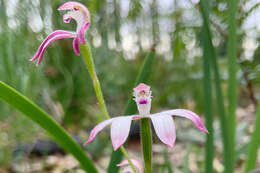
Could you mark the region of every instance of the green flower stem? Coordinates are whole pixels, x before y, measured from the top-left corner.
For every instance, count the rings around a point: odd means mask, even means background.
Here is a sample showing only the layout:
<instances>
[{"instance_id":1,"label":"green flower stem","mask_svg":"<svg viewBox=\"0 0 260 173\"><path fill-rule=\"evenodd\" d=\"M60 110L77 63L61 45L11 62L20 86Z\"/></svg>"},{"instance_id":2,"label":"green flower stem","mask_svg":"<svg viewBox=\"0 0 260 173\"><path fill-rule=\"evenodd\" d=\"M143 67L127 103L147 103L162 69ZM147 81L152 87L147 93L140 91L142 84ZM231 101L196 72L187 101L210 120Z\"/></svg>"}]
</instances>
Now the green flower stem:
<instances>
[{"instance_id":1,"label":"green flower stem","mask_svg":"<svg viewBox=\"0 0 260 173\"><path fill-rule=\"evenodd\" d=\"M128 161L129 165L130 165L134 172L135 173L137 173L137 171L132 162L126 151L124 147L121 146L120 149Z\"/></svg>"},{"instance_id":2,"label":"green flower stem","mask_svg":"<svg viewBox=\"0 0 260 173\"><path fill-rule=\"evenodd\" d=\"M147 118L142 118L140 122L141 126L141 135L142 149L143 155L145 166L145 173L152 173L152 137L151 133L150 120Z\"/></svg>"},{"instance_id":3,"label":"green flower stem","mask_svg":"<svg viewBox=\"0 0 260 173\"><path fill-rule=\"evenodd\" d=\"M86 44L81 44L80 47L80 51L83 57L83 59L85 63L89 73L92 79L95 92L98 100L100 104L100 106L102 110L105 115L106 119L109 119L110 117L107 110L103 96L103 94L101 89L100 82L99 81L96 73L94 64L91 51L89 46L87 42Z\"/></svg>"},{"instance_id":4,"label":"green flower stem","mask_svg":"<svg viewBox=\"0 0 260 173\"><path fill-rule=\"evenodd\" d=\"M254 130L251 136L250 142L249 145L249 149L247 158L246 162L245 171L243 172L247 173L252 170L256 168L257 159L258 151L257 153L258 148L260 145L260 134L259 136L260 130L260 101L259 99L258 106L256 114L256 118L254 126Z\"/></svg>"},{"instance_id":5,"label":"green flower stem","mask_svg":"<svg viewBox=\"0 0 260 173\"><path fill-rule=\"evenodd\" d=\"M80 51L82 55L87 68L92 79L95 92L101 108L104 114L106 119L109 119L110 117L108 113L103 95L102 91L101 86L96 73L93 59L91 51L88 43L84 44L81 44L80 47ZM124 155L127 159L134 172L136 173L136 170L127 153L123 146L120 147L120 148Z\"/></svg>"}]
</instances>

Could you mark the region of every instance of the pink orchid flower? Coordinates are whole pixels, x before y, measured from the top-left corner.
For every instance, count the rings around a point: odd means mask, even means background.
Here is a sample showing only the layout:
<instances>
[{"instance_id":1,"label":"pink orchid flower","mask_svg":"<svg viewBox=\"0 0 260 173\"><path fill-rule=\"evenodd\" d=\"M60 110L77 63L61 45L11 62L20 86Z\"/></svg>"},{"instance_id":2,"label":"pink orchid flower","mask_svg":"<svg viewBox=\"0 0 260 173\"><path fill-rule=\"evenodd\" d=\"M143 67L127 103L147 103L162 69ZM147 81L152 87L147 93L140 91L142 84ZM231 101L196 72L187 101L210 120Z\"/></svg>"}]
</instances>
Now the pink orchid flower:
<instances>
[{"instance_id":1,"label":"pink orchid flower","mask_svg":"<svg viewBox=\"0 0 260 173\"><path fill-rule=\"evenodd\" d=\"M192 121L197 128L201 131L207 133L208 132L203 122L198 115L191 111L184 109L177 109L169 110L154 114L150 114L151 104L151 95L150 86L140 83L134 90L134 99L137 105L139 111L139 115L121 116L109 119L102 122L93 128L90 134L89 139L84 143L87 144L93 141L98 133L105 127L111 124L111 134L110 132L113 147L115 151L125 142L129 134L130 129L131 121L134 120L146 117L146 118L150 118L153 124L156 133L160 140L168 146L173 147L175 142L176 136L175 126L173 121L172 116L178 116L186 118Z\"/></svg>"},{"instance_id":2,"label":"pink orchid flower","mask_svg":"<svg viewBox=\"0 0 260 173\"><path fill-rule=\"evenodd\" d=\"M144 168L141 162L135 159L131 159L131 161L137 170L138 173L144 173ZM124 166L129 165L129 164L128 160L124 160L120 163L116 165L120 167ZM133 173L133 172L132 168L128 167L126 167L125 169L124 167L123 173Z\"/></svg>"},{"instance_id":3,"label":"pink orchid flower","mask_svg":"<svg viewBox=\"0 0 260 173\"><path fill-rule=\"evenodd\" d=\"M65 3L58 8L59 11L67 10L69 11L63 16L63 19L65 23L69 23L71 19L74 19L77 23L77 28L76 32L73 31L57 30L48 35L42 43L35 54L29 61L33 61L37 59L36 65L39 65L46 50L49 45L56 40L67 38L74 38L73 43L73 48L76 55L80 55L80 51L79 44L85 44L86 42L85 37L85 33L88 28L90 24L90 15L88 9L82 4L78 2L74 2L70 1Z\"/></svg>"}]
</instances>

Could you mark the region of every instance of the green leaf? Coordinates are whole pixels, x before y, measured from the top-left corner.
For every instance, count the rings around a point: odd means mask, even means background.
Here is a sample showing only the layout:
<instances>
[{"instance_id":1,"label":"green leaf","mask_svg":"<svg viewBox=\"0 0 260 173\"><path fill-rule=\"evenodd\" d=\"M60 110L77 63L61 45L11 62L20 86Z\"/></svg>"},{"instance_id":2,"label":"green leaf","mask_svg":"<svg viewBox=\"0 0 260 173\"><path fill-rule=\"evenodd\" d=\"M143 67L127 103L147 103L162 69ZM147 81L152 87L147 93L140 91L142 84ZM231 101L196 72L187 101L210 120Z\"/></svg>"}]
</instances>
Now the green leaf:
<instances>
[{"instance_id":1,"label":"green leaf","mask_svg":"<svg viewBox=\"0 0 260 173\"><path fill-rule=\"evenodd\" d=\"M139 83L144 82L144 83L148 81L149 76L150 76L154 59L155 53L153 49L147 54L147 55L141 68L138 74L135 84L135 86ZM115 151L114 151L111 156L110 161L107 172L110 173L116 173L119 171L119 167L116 166L116 164L120 163L123 157L122 152L119 150ZM124 114L127 115L135 114L137 111L136 105L132 98L132 92L128 100L128 101Z\"/></svg>"},{"instance_id":2,"label":"green leaf","mask_svg":"<svg viewBox=\"0 0 260 173\"><path fill-rule=\"evenodd\" d=\"M206 41L206 35L202 33L204 33L205 27L203 27L202 30L201 34L202 34L201 40L204 51L203 52L203 76L204 96L204 106L206 122L206 128L207 128L209 132L206 137L206 142L205 163L206 161L205 168L205 172L211 173L213 172L213 168L214 148L214 134L213 121L214 115L213 117L212 102L212 92L211 77L210 60L208 57L210 56L209 47L209 46Z\"/></svg>"},{"instance_id":3,"label":"green leaf","mask_svg":"<svg viewBox=\"0 0 260 173\"><path fill-rule=\"evenodd\" d=\"M48 114L26 97L21 94L13 88L4 83L5 82L0 81L0 99L6 102L13 107L18 110L26 116L32 120L48 132L56 141L56 142L68 152L70 153L78 160L82 167L86 172L93 173L97 173L97 171L93 163L86 155L79 145L73 140L71 136L70 137L63 128Z\"/></svg>"},{"instance_id":4,"label":"green leaf","mask_svg":"<svg viewBox=\"0 0 260 173\"><path fill-rule=\"evenodd\" d=\"M234 169L235 161L234 163L235 144L236 120L236 116L235 111L236 113L237 99L237 66L238 68L237 59L237 41L236 24L237 26L236 17L237 12L238 4L237 6L238 1L236 0L229 0L228 3L229 18L228 23L228 43L227 47L228 65L228 71L229 75L228 82L228 116L227 118L229 126L231 145L231 157L233 164L229 166L233 168L231 169Z\"/></svg>"}]
</instances>

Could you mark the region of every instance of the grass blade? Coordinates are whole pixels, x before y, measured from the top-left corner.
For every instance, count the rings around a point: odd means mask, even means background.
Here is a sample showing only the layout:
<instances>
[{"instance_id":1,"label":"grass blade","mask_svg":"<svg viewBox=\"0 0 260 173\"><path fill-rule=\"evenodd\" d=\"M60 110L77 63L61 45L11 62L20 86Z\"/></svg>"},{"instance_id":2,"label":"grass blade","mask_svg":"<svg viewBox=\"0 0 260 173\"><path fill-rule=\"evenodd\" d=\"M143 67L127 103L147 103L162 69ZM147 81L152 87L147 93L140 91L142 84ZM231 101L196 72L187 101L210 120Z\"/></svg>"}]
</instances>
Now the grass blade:
<instances>
[{"instance_id":1,"label":"grass blade","mask_svg":"<svg viewBox=\"0 0 260 173\"><path fill-rule=\"evenodd\" d=\"M70 153L78 160L82 167L86 172L93 173L97 173L97 171L93 163L86 155L79 145L73 140L71 136L69 136L66 132L54 119L35 104L30 100L21 94L13 88L12 88L6 84L4 82L0 81L0 99L6 102L13 107L21 112L40 126L48 132L56 141L56 142L68 152Z\"/></svg>"},{"instance_id":2,"label":"grass blade","mask_svg":"<svg viewBox=\"0 0 260 173\"><path fill-rule=\"evenodd\" d=\"M204 98L204 105L206 122L206 126L209 132L206 137L206 143L205 168L205 172L209 173L213 173L213 168L214 148L214 135L213 120L212 101L212 93L211 78L210 61L209 56L210 58L211 54L209 51L210 49L209 45L206 40L208 40L207 35L203 33L205 33L206 26L205 25L202 29L202 32L202 40L201 40L203 48L203 72Z\"/></svg>"},{"instance_id":3,"label":"grass blade","mask_svg":"<svg viewBox=\"0 0 260 173\"><path fill-rule=\"evenodd\" d=\"M256 167L258 151L258 148L260 144L260 124L260 101L258 101L258 106L256 114L256 118L254 126L254 130L251 136L250 142L249 145L248 157L246 161L245 171L243 172L247 173L251 170L252 170Z\"/></svg>"},{"instance_id":4,"label":"grass blade","mask_svg":"<svg viewBox=\"0 0 260 173\"><path fill-rule=\"evenodd\" d=\"M208 45L208 50L205 49L206 45L205 45L204 50L204 52L208 51L208 55L210 59L211 64L213 68L214 75L215 81L215 85L217 104L218 114L220 119L222 135L222 137L224 152L223 150L224 156L224 160L225 172L228 173L232 173L233 171L231 164L232 166L232 155L230 141L230 135L227 124L226 118L226 114L224 104L223 96L221 88L221 83L220 78L217 61L216 54L215 50L212 43L212 39L210 30L209 11L209 4L208 0L202 0L200 1L201 5L201 12L203 20L203 31L204 29L203 37L204 41L203 43Z\"/></svg>"},{"instance_id":5,"label":"grass blade","mask_svg":"<svg viewBox=\"0 0 260 173\"><path fill-rule=\"evenodd\" d=\"M154 50L152 49L148 54L145 59L143 64L138 74L135 84L135 86L139 83L143 82L147 82L149 77L151 73L153 63L155 54ZM116 173L119 171L119 167L116 166L122 159L123 156L121 151L119 150L115 151L114 151L111 156L109 165L107 171L109 173ZM137 108L135 103L132 98L132 92L131 95L129 99L128 100L127 106L126 106L124 114L127 115L135 114L137 112Z\"/></svg>"},{"instance_id":6,"label":"grass blade","mask_svg":"<svg viewBox=\"0 0 260 173\"><path fill-rule=\"evenodd\" d=\"M227 118L229 126L230 132L230 137L231 151L232 155L230 156L233 162L232 169L234 169L234 163L235 165L234 159L235 147L236 117L236 113L235 115L236 110L237 100L237 81L236 77L237 69L237 62L236 58L237 52L237 44L236 23L237 4L237 0L229 0L228 3L229 18L228 21L228 43L227 47L228 65L228 71L229 75L228 82L228 103L229 101L228 108L228 116Z\"/></svg>"}]
</instances>

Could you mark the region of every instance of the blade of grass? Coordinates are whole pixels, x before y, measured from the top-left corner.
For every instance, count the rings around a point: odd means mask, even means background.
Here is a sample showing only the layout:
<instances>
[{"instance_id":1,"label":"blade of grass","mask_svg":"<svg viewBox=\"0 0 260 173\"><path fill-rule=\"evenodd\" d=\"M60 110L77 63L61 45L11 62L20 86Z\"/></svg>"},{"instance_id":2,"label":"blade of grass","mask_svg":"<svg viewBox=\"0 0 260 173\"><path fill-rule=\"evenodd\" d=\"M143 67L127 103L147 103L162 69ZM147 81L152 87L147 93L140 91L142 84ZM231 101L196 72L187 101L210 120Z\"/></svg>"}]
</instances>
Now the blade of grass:
<instances>
[{"instance_id":1,"label":"blade of grass","mask_svg":"<svg viewBox=\"0 0 260 173\"><path fill-rule=\"evenodd\" d=\"M236 59L237 51L237 40L236 27L237 21L236 23L237 4L238 0L229 0L228 3L229 18L228 19L228 43L227 47L228 65L228 71L229 75L228 82L228 115L227 119L229 125L230 133L231 155L233 164L231 165L233 170L235 164L234 159L235 147L236 117L235 110L236 112L237 98L237 81L236 77L237 69L237 63Z\"/></svg>"},{"instance_id":2,"label":"blade of grass","mask_svg":"<svg viewBox=\"0 0 260 173\"><path fill-rule=\"evenodd\" d=\"M149 76L150 76L154 59L155 53L154 49L152 49L147 55L141 68L138 74L135 84L135 86L139 83L144 82L144 83L148 81ZM111 156L109 165L107 171L109 173L116 173L119 171L119 167L116 166L116 164L120 163L120 162L122 159L122 152L118 150L116 151L114 151ZM126 106L124 114L127 115L135 114L137 111L136 105L132 98L132 93L129 99L128 98L127 106Z\"/></svg>"},{"instance_id":3,"label":"blade of grass","mask_svg":"<svg viewBox=\"0 0 260 173\"><path fill-rule=\"evenodd\" d=\"M246 162L245 171L243 172L247 173L251 170L255 169L256 167L258 153L257 151L260 144L260 124L260 101L258 101L258 106L256 114L256 118L254 126L254 130L251 136L250 142L249 145L248 156Z\"/></svg>"},{"instance_id":4,"label":"blade of grass","mask_svg":"<svg viewBox=\"0 0 260 173\"><path fill-rule=\"evenodd\" d=\"M214 75L215 81L215 85L217 104L218 114L220 119L222 135L224 159L225 172L228 173L232 173L233 171L231 164L232 166L232 159L231 154L232 156L231 150L230 139L230 135L227 124L225 110L223 97L221 88L221 84L218 67L215 50L212 43L212 39L210 30L209 11L209 1L207 0L202 0L200 1L201 7L201 12L203 20L203 29L205 32L203 33L203 37L204 41L203 44L208 44L208 50L205 49L206 45L204 47L204 52L208 51L209 59L210 57L210 62L213 68Z\"/></svg>"},{"instance_id":5,"label":"blade of grass","mask_svg":"<svg viewBox=\"0 0 260 173\"><path fill-rule=\"evenodd\" d=\"M166 149L165 148L163 155L164 153L164 161L166 168L167 172L169 173L173 173L172 165L171 165L168 154L168 150ZM164 173L164 168L163 171Z\"/></svg>"},{"instance_id":6,"label":"blade of grass","mask_svg":"<svg viewBox=\"0 0 260 173\"><path fill-rule=\"evenodd\" d=\"M209 56L210 58L211 54L209 51L210 49L209 45L206 40L208 40L207 35L203 33L206 33L205 28L203 26L202 31L202 40L201 40L203 48L203 71L204 77L203 76L204 93L204 105L206 122L206 126L209 132L206 137L206 142L205 163L206 161L205 168L205 172L209 173L213 173L213 167L214 149L214 135L213 120L212 101L212 93L211 78L210 61Z\"/></svg>"},{"instance_id":7,"label":"blade of grass","mask_svg":"<svg viewBox=\"0 0 260 173\"><path fill-rule=\"evenodd\" d=\"M190 163L190 161L189 157L191 148L190 145L187 145L186 156L185 154L184 160L183 171L181 172L186 173L190 173L191 172L189 167Z\"/></svg>"},{"instance_id":8,"label":"blade of grass","mask_svg":"<svg viewBox=\"0 0 260 173\"><path fill-rule=\"evenodd\" d=\"M4 83L5 82L0 81L0 99L6 102L13 107L18 110L26 116L32 120L48 132L56 141L56 142L68 152L70 153L78 160L82 167L86 172L93 173L97 173L97 170L94 165L92 161L89 159L81 148L72 138L52 117L45 112L39 107L26 97L21 94L13 88Z\"/></svg>"}]
</instances>

